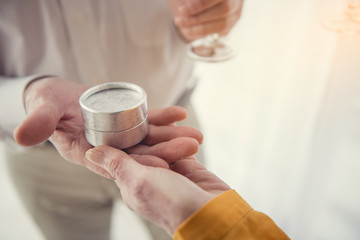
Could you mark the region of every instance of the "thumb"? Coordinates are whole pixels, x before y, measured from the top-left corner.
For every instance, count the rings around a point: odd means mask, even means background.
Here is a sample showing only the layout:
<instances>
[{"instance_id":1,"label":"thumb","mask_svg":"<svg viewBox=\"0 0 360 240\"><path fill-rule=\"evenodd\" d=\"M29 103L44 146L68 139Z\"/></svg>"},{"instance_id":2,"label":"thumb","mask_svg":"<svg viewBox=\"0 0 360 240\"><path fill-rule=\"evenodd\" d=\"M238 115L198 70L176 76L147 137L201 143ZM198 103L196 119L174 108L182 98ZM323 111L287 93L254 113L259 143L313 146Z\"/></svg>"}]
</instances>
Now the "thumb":
<instances>
[{"instance_id":1,"label":"thumb","mask_svg":"<svg viewBox=\"0 0 360 240\"><path fill-rule=\"evenodd\" d=\"M106 170L111 176L113 178L122 182L126 182L132 179L128 176L136 176L136 173L140 171L143 166L135 161L128 155L124 152L120 150L108 146L99 146L91 149L86 152L86 158L92 162Z\"/></svg>"},{"instance_id":2,"label":"thumb","mask_svg":"<svg viewBox=\"0 0 360 240\"><path fill-rule=\"evenodd\" d=\"M56 105L51 102L44 102L35 104L28 108L28 114L24 121L16 128L14 133L14 137L18 144L25 146L33 146L38 144L48 139L54 132L61 117L61 115Z\"/></svg>"}]
</instances>

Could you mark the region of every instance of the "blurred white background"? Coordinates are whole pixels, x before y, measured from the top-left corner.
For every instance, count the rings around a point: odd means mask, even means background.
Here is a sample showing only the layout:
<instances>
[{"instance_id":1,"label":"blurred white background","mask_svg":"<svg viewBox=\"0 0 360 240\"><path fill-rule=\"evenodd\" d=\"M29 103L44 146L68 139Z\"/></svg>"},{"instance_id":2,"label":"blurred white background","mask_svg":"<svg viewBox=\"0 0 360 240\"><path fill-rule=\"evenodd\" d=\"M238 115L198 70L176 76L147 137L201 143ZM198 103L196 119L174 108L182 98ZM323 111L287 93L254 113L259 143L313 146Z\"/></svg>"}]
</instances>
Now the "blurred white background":
<instances>
[{"instance_id":1,"label":"blurred white background","mask_svg":"<svg viewBox=\"0 0 360 240\"><path fill-rule=\"evenodd\" d=\"M228 62L212 64L208 63L198 63L197 73L202 78L192 100L202 123L205 139L204 143L208 167L242 195L255 209L267 213L292 239L360 239L360 177L358 173L360 168L360 35L346 36L330 32L322 28L321 21L326 16L340 12L345 8L346 0L324 0L282 1L246 0L241 20L228 37L237 47L237 57ZM8 177L3 159L0 159L0 183L1 193L0 216L0 239L8 240L19 239L42 239L23 209ZM146 230L142 229L133 213L120 204L117 209L123 216L115 215L114 239L147 239Z\"/></svg>"}]
</instances>

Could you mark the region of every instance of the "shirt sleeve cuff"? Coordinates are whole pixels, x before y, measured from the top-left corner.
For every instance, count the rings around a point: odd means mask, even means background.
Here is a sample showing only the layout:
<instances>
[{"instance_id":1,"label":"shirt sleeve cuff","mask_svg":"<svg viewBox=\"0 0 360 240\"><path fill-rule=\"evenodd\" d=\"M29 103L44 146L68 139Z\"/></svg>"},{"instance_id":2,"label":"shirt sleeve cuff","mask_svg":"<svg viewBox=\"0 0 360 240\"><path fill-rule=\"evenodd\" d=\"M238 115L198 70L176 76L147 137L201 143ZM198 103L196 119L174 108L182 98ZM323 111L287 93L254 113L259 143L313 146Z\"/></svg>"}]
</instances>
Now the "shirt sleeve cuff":
<instances>
[{"instance_id":1,"label":"shirt sleeve cuff","mask_svg":"<svg viewBox=\"0 0 360 240\"><path fill-rule=\"evenodd\" d=\"M247 215L252 209L234 190L229 190L211 200L181 224L176 231L174 237L175 240L186 239L220 239L238 223L240 219Z\"/></svg>"}]
</instances>

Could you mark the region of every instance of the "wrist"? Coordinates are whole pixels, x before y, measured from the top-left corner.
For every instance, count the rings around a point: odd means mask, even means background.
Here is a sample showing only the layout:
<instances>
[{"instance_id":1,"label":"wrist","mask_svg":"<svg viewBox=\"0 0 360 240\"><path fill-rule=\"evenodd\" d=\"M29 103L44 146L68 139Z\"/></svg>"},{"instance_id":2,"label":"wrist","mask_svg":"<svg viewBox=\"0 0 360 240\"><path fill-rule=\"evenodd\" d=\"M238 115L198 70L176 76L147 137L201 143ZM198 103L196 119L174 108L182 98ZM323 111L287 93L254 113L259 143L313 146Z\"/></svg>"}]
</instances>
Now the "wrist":
<instances>
[{"instance_id":1,"label":"wrist","mask_svg":"<svg viewBox=\"0 0 360 240\"><path fill-rule=\"evenodd\" d=\"M170 219L175 219L171 222L168 222L168 226L165 227L170 234L173 235L178 227L185 221L189 218L205 205L215 197L207 193L204 194L200 196L193 195L189 196L187 200L182 199L182 201L181 206L177 208L177 212L176 210L173 215L174 217Z\"/></svg>"},{"instance_id":2,"label":"wrist","mask_svg":"<svg viewBox=\"0 0 360 240\"><path fill-rule=\"evenodd\" d=\"M40 80L53 79L58 78L55 76L48 75L44 76L39 76L30 80L25 87L24 92L24 97L25 95L29 89L38 83Z\"/></svg>"}]
</instances>

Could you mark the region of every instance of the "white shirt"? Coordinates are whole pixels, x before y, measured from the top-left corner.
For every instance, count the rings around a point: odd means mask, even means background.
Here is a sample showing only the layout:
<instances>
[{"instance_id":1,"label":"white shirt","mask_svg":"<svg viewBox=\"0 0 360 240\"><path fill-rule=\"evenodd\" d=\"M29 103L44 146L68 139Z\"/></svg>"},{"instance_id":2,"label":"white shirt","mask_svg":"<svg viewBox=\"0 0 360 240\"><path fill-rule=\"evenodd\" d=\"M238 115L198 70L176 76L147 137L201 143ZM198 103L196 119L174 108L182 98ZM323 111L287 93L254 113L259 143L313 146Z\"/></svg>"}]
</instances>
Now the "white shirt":
<instances>
[{"instance_id":1,"label":"white shirt","mask_svg":"<svg viewBox=\"0 0 360 240\"><path fill-rule=\"evenodd\" d=\"M172 17L167 5L166 1L127 0L108 0L104 1L94 0L79 0L75 1L63 0L39 1L4 0L0 4L0 137L12 137L13 130L24 119L25 115L22 98L23 90L27 83L38 76L55 75L65 79L85 84L89 86L110 81L122 81L136 83L147 91L149 108L156 108L174 104L184 90L186 83L193 71L193 62L187 58L184 48L186 43L174 27L172 23Z\"/></svg>"}]
</instances>

